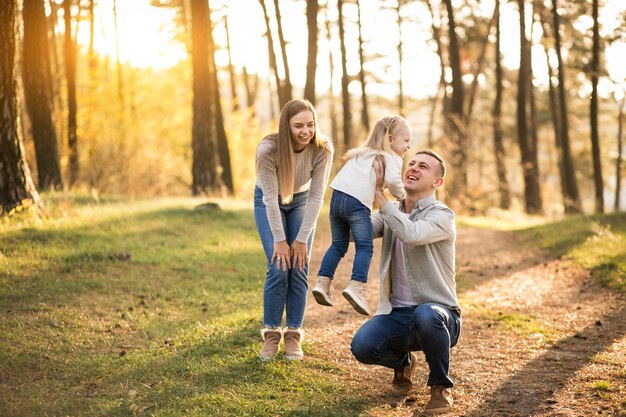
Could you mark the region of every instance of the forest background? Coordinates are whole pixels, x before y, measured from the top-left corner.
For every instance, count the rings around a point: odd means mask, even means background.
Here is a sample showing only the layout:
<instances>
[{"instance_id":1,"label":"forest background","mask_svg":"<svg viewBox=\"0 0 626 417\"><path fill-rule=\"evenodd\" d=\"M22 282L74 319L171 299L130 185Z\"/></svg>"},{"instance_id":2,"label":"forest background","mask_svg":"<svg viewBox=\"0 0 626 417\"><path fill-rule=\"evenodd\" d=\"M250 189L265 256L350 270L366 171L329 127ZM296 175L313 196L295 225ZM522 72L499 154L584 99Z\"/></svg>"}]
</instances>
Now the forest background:
<instances>
[{"instance_id":1,"label":"forest background","mask_svg":"<svg viewBox=\"0 0 626 417\"><path fill-rule=\"evenodd\" d=\"M255 179L254 158L256 145L264 135L275 130L278 111L289 98L305 97L317 105L322 131L333 138L338 155L363 141L375 119L397 113L407 118L413 130L412 148L429 147L444 154L452 168L444 197L457 211L484 212L493 208L516 209L536 214L599 212L624 208L626 198L620 193L623 154L622 125L626 71L620 60L625 51L626 4L618 0L550 1L311 1L80 0L12 2L14 25L5 25L5 45L14 47L12 61L1 62L4 69L15 66L16 119L3 127L2 155L15 170L2 185L2 206L5 213L39 198L34 190L75 189L91 194L236 196L249 199Z\"/></svg>"}]
</instances>

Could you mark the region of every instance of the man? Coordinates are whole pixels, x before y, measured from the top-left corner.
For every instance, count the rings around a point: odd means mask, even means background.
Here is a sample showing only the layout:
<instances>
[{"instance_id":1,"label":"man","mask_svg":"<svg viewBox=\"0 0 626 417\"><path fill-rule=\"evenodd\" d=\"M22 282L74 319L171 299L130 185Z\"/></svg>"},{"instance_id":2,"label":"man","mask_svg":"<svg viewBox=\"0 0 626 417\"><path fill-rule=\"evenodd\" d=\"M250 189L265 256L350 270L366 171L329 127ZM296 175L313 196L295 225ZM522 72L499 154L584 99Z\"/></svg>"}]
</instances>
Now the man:
<instances>
[{"instance_id":1,"label":"man","mask_svg":"<svg viewBox=\"0 0 626 417\"><path fill-rule=\"evenodd\" d=\"M435 190L443 185L446 172L444 160L432 150L420 150L412 157L403 176L406 198L400 203L389 202L383 192L382 173L384 168L375 164L378 182L375 198L380 210L372 215L374 237L383 237L380 265L380 299L376 315L366 322L353 337L351 349L356 359L362 363L381 365L395 370L392 385L396 392L406 395L412 387L412 378L418 356L413 351L423 351L430 370L427 385L431 387L431 398L424 411L427 416L449 411L453 401L451 393L453 382L448 375L451 348L457 343L461 328L461 312L456 295L455 272L455 215L447 206L435 199Z\"/></svg>"}]
</instances>

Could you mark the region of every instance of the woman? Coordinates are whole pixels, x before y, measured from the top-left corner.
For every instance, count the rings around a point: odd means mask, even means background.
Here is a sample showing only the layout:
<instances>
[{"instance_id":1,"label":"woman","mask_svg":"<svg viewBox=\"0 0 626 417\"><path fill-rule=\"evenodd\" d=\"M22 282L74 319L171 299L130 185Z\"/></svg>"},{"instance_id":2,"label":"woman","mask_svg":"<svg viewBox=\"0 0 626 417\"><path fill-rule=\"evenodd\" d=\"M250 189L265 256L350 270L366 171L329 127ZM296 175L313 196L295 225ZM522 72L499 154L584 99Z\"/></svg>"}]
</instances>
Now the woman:
<instances>
[{"instance_id":1,"label":"woman","mask_svg":"<svg viewBox=\"0 0 626 417\"><path fill-rule=\"evenodd\" d=\"M280 114L278 132L267 136L258 144L256 161L257 177L254 202L257 227L267 259L267 270L264 290L263 343L259 356L263 360L272 359L276 353L282 336L284 337L286 358L290 360L300 360L304 357L301 345L303 338L302 326L308 288L308 262L317 218L323 202L323 196L329 177L333 153L332 142L319 132L316 111L311 103L305 100L292 100L285 105ZM286 316L286 329L281 331L283 311Z\"/></svg>"}]
</instances>

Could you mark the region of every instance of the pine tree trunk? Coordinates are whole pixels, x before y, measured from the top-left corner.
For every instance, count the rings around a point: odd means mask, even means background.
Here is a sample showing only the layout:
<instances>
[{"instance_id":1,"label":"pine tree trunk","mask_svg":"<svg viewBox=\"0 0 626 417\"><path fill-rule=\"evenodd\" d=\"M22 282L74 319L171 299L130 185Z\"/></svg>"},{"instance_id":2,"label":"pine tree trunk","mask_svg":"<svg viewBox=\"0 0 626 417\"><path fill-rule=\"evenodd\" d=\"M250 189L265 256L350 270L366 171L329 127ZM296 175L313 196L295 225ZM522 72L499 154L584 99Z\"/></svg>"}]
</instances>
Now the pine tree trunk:
<instances>
[{"instance_id":1,"label":"pine tree trunk","mask_svg":"<svg viewBox=\"0 0 626 417\"><path fill-rule=\"evenodd\" d=\"M231 94L231 107L233 111L239 111L241 108L240 103L238 97L236 85L236 76L232 60L231 48L229 28L228 23L228 16L226 13L224 16L224 20L226 36L228 59L228 65L229 75Z\"/></svg>"},{"instance_id":2,"label":"pine tree trunk","mask_svg":"<svg viewBox=\"0 0 626 417\"><path fill-rule=\"evenodd\" d=\"M591 136L595 192L595 209L597 213L604 213L603 179L600 152L600 148L598 126L598 87L600 43L599 36L598 9L598 0L593 0L592 4L593 26L593 44L591 76L592 90L590 105L590 114Z\"/></svg>"},{"instance_id":3,"label":"pine tree trunk","mask_svg":"<svg viewBox=\"0 0 626 417\"><path fill-rule=\"evenodd\" d=\"M540 175L539 171L538 154L539 139L538 134L536 108L534 89L533 82L534 76L532 68L532 33L534 25L534 12L531 16L531 30L530 39L526 45L527 64L527 82L529 106L529 142L529 158L531 162L530 169L530 178L532 182L532 197L534 201L533 206L536 207L539 213L543 213L543 204L541 194L541 189L539 179Z\"/></svg>"},{"instance_id":4,"label":"pine tree trunk","mask_svg":"<svg viewBox=\"0 0 626 417\"><path fill-rule=\"evenodd\" d=\"M18 135L17 116L17 105L15 59L15 37L17 5L15 0L0 1L0 216L32 204L39 204L39 196L32 182L29 169L25 159L23 146Z\"/></svg>"},{"instance_id":5,"label":"pine tree trunk","mask_svg":"<svg viewBox=\"0 0 626 417\"><path fill-rule=\"evenodd\" d=\"M347 57L345 41L345 35L343 13L343 0L338 0L338 20L340 41L342 74L341 82L342 90L343 120L343 140L344 150L349 150L352 146L352 120L350 98L349 90L348 89L350 80L347 71Z\"/></svg>"},{"instance_id":6,"label":"pine tree trunk","mask_svg":"<svg viewBox=\"0 0 626 417\"><path fill-rule=\"evenodd\" d=\"M72 37L71 8L71 0L64 0L63 4L64 14L64 23L65 27L64 44L65 70L67 82L67 94L68 112L67 127L69 154L69 181L70 188L77 183L79 174L79 159L77 129L77 111L76 88L76 46Z\"/></svg>"},{"instance_id":7,"label":"pine tree trunk","mask_svg":"<svg viewBox=\"0 0 626 417\"><path fill-rule=\"evenodd\" d=\"M213 32L210 16L209 18L209 35L208 39L209 55L209 68L211 79L211 89L214 93L213 102L214 125L212 129L217 140L217 145L219 157L219 164L221 168L220 178L223 185L226 189L227 194L232 195L234 191L231 164L227 138L224 123L223 113L221 103L221 97L219 89L218 72L217 66L215 63L215 45L212 32Z\"/></svg>"},{"instance_id":8,"label":"pine tree trunk","mask_svg":"<svg viewBox=\"0 0 626 417\"><path fill-rule=\"evenodd\" d=\"M401 28L402 24L401 9L402 2L398 0L396 8L397 25L398 33L398 43L397 47L398 57L398 72L399 70L398 79L398 111L400 115L404 116L405 114L404 102L403 85L403 73L402 69L403 57L403 53L402 32Z\"/></svg>"},{"instance_id":9,"label":"pine tree trunk","mask_svg":"<svg viewBox=\"0 0 626 417\"><path fill-rule=\"evenodd\" d=\"M51 105L52 100L51 93L51 75L48 48L48 40L46 18L43 0L25 0L23 11L24 32L23 47L23 83L27 109L30 120L36 155L38 180L38 187L42 190L63 188L56 132L53 121Z\"/></svg>"},{"instance_id":10,"label":"pine tree trunk","mask_svg":"<svg viewBox=\"0 0 626 417\"><path fill-rule=\"evenodd\" d=\"M310 101L314 106L316 103L316 80L317 56L318 28L317 21L319 5L317 0L307 0L307 6L306 10L308 34L308 45L306 79L304 91L304 98Z\"/></svg>"},{"instance_id":11,"label":"pine tree trunk","mask_svg":"<svg viewBox=\"0 0 626 417\"><path fill-rule=\"evenodd\" d=\"M272 33L270 24L269 15L268 16L266 5L264 0L259 0L264 14L264 18L266 26L266 35L268 46L268 53L270 69L274 74L277 96L278 96L279 108L283 109L282 108L288 101L285 96L283 92L282 82L278 73L277 62L276 56L274 50L274 45Z\"/></svg>"},{"instance_id":12,"label":"pine tree trunk","mask_svg":"<svg viewBox=\"0 0 626 417\"><path fill-rule=\"evenodd\" d=\"M626 104L626 91L623 91L623 97L619 107L618 120L617 154L616 163L616 185L615 194L614 209L616 212L620 211L621 185L621 170L623 158L623 152L622 154L623 144L623 130L624 108Z\"/></svg>"},{"instance_id":13,"label":"pine tree trunk","mask_svg":"<svg viewBox=\"0 0 626 417\"><path fill-rule=\"evenodd\" d=\"M279 40L281 51L283 65L284 77L284 82L282 87L285 103L292 99L292 87L288 62L286 47L286 43L284 38L282 26L282 22L278 0L274 0L274 4Z\"/></svg>"},{"instance_id":14,"label":"pine tree trunk","mask_svg":"<svg viewBox=\"0 0 626 417\"><path fill-rule=\"evenodd\" d=\"M334 91L333 92L334 78L334 63L332 51L329 47L328 55L329 61L329 86L327 98L328 98L329 111L329 115L331 122L331 138L337 141L338 135L338 129L337 114ZM330 20L328 14L328 8L326 8L325 23L326 36L329 46L332 42Z\"/></svg>"},{"instance_id":15,"label":"pine tree trunk","mask_svg":"<svg viewBox=\"0 0 626 417\"><path fill-rule=\"evenodd\" d=\"M211 124L213 117L211 107L213 96L210 86L209 61L209 47L207 41L209 37L209 12L207 0L191 0L192 31L193 102L192 143L193 158L192 163L192 195L211 194L219 190L217 171L217 147L212 135Z\"/></svg>"},{"instance_id":16,"label":"pine tree trunk","mask_svg":"<svg viewBox=\"0 0 626 417\"><path fill-rule=\"evenodd\" d=\"M456 26L454 16L454 12L451 0L445 0L449 27L449 48L448 52L452 77L452 98L450 111L447 123L451 136L451 140L453 148L452 153L451 163L454 173L454 180L448 183L452 195L456 198L461 198L467 191L468 184L467 169L467 152L466 135L464 123L464 88L462 77L460 51L457 34L455 30Z\"/></svg>"},{"instance_id":17,"label":"pine tree trunk","mask_svg":"<svg viewBox=\"0 0 626 417\"><path fill-rule=\"evenodd\" d=\"M581 213L582 209L572 155L570 150L569 129L568 121L567 98L565 83L565 67L562 59L560 33L560 19L558 13L557 0L552 0L552 11L555 46L558 64L557 72L558 80L559 102L559 109L560 113L559 117L561 124L561 142L565 173L565 188L564 186L565 213L572 214Z\"/></svg>"},{"instance_id":18,"label":"pine tree trunk","mask_svg":"<svg viewBox=\"0 0 626 417\"><path fill-rule=\"evenodd\" d=\"M357 7L358 29L359 55L359 62L360 66L359 77L359 81L361 85L361 102L362 106L361 113L361 124L366 133L370 128L368 104L368 100L366 92L364 61L363 40L361 26L361 1L357 0L356 3Z\"/></svg>"},{"instance_id":19,"label":"pine tree trunk","mask_svg":"<svg viewBox=\"0 0 626 417\"><path fill-rule=\"evenodd\" d=\"M499 207L503 209L510 209L510 194L505 161L505 150L503 144L503 137L501 123L503 88L503 73L501 59L501 42L500 19L499 11L500 7L500 0L496 0L494 15L496 20L496 36L495 55L496 95L494 104L493 115L494 147L496 168L498 180L499 203Z\"/></svg>"}]
</instances>

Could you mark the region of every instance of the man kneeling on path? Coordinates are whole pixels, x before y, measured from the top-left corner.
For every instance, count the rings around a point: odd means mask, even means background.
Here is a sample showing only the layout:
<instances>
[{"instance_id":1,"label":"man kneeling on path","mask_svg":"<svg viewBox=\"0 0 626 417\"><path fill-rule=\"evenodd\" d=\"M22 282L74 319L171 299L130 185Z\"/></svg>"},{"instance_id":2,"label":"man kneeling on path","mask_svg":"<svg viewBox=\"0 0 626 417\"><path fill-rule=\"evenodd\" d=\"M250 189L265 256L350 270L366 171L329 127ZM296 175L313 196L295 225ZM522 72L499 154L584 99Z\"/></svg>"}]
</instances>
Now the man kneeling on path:
<instances>
[{"instance_id":1,"label":"man kneeling on path","mask_svg":"<svg viewBox=\"0 0 626 417\"><path fill-rule=\"evenodd\" d=\"M421 150L412 157L403 176L403 181L406 191L406 199L399 203L388 201L383 191L383 167L376 165L377 187L375 198L380 210L372 215L374 237L383 237L380 265L380 298L376 315L364 323L354 336L351 345L352 353L359 362L384 366L395 370L392 384L393 390L405 396L413 386L412 378L418 356L413 351L423 351L430 370L427 385L431 387L431 398L425 409L427 416L448 411L452 404L451 388L453 383L449 376L450 349L457 343L461 328L461 313L456 294L455 271L455 213L444 204L435 199L435 190L443 185L446 170L444 161L439 155L429 150Z\"/></svg>"}]
</instances>

